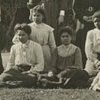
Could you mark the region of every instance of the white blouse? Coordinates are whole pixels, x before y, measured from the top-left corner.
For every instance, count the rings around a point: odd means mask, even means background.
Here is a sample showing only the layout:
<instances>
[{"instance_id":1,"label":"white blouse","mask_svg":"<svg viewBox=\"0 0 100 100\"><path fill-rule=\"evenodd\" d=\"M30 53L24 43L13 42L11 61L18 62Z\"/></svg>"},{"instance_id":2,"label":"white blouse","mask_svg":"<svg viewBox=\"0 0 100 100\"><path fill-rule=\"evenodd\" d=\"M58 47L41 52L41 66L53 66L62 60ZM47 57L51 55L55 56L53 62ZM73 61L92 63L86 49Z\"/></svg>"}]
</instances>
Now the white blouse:
<instances>
[{"instance_id":1,"label":"white blouse","mask_svg":"<svg viewBox=\"0 0 100 100\"><path fill-rule=\"evenodd\" d=\"M43 54L41 46L37 43L34 42L30 40L29 40L24 44L23 44L20 42L16 44L11 47L10 55L8 64L7 65L7 69L9 69L15 66L16 65L24 64L25 65L31 65L32 66L31 70L34 71L43 71L44 67L44 63Z\"/></svg>"},{"instance_id":2,"label":"white blouse","mask_svg":"<svg viewBox=\"0 0 100 100\"><path fill-rule=\"evenodd\" d=\"M42 45L42 46L45 45L49 45L51 49L54 49L56 46L53 32L54 29L50 26L44 23L38 24L37 24L34 22L28 25L32 26L31 27L31 32L32 30L30 38L34 41Z\"/></svg>"}]
</instances>

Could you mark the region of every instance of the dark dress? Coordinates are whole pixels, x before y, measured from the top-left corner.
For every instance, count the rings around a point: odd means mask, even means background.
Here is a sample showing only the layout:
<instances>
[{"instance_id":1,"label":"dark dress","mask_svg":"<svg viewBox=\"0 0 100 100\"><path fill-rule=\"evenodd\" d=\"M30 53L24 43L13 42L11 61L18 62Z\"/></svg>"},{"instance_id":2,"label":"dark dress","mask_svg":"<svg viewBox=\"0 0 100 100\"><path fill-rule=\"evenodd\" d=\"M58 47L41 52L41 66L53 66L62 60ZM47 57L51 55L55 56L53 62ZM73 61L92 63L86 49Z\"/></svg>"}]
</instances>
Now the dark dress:
<instances>
[{"instance_id":1,"label":"dark dress","mask_svg":"<svg viewBox=\"0 0 100 100\"><path fill-rule=\"evenodd\" d=\"M93 12L100 10L100 0L75 0L74 7L73 7L76 14L76 18L80 20L79 21L83 24L84 24L84 28L79 30L77 33L76 41L76 45L79 46L82 52L83 65L85 65L86 61L86 57L84 49L85 47L85 43L87 32L88 31L94 28L93 22L91 21L92 22L87 22L83 20L83 16L91 16L95 13Z\"/></svg>"},{"instance_id":2,"label":"dark dress","mask_svg":"<svg viewBox=\"0 0 100 100\"><path fill-rule=\"evenodd\" d=\"M89 77L88 78L88 73L82 69L82 63L81 52L79 48L72 44L71 44L67 47L63 45L61 45L55 49L53 57L52 68L56 74L61 75L62 78L65 78L64 84L61 85L64 86L66 88L71 88L82 87L86 86L86 83Z\"/></svg>"}]
</instances>

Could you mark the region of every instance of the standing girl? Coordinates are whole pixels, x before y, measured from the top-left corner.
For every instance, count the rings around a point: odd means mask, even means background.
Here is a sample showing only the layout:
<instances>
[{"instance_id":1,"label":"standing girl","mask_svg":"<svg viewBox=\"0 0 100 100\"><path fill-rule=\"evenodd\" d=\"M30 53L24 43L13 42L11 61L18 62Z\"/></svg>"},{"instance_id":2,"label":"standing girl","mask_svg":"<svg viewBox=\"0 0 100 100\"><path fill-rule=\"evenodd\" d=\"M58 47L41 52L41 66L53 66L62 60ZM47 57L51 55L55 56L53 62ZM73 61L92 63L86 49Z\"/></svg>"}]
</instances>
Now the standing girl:
<instances>
[{"instance_id":1,"label":"standing girl","mask_svg":"<svg viewBox=\"0 0 100 100\"><path fill-rule=\"evenodd\" d=\"M56 46L53 32L54 29L50 26L44 23L45 19L45 14L43 10L40 5L37 6L32 9L32 18L33 22L29 24L31 27L32 32L31 33L30 38L34 41L40 44L41 44L43 51L44 56L45 64L44 72L48 72L51 68L50 67L51 56L52 52Z\"/></svg>"}]
</instances>

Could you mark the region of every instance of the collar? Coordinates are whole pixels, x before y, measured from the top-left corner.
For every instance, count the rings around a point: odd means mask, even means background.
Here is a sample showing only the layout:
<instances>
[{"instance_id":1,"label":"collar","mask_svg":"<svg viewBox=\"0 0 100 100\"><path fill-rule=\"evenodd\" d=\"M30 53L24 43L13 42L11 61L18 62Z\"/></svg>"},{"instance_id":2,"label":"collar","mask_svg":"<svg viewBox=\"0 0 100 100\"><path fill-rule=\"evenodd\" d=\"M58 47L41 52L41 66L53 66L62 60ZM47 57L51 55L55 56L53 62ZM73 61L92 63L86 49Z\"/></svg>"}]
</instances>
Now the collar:
<instances>
[{"instance_id":1,"label":"collar","mask_svg":"<svg viewBox=\"0 0 100 100\"><path fill-rule=\"evenodd\" d=\"M64 57L70 56L70 55L74 54L77 47L75 45L71 44L70 44L66 46L64 45L62 45L58 47L58 55Z\"/></svg>"},{"instance_id":2,"label":"collar","mask_svg":"<svg viewBox=\"0 0 100 100\"><path fill-rule=\"evenodd\" d=\"M28 48L30 41L31 40L27 40L27 42L25 43L20 42L22 47L24 48Z\"/></svg>"},{"instance_id":3,"label":"collar","mask_svg":"<svg viewBox=\"0 0 100 100\"><path fill-rule=\"evenodd\" d=\"M66 49L70 47L71 45L72 44L66 45L62 44L62 47Z\"/></svg>"},{"instance_id":4,"label":"collar","mask_svg":"<svg viewBox=\"0 0 100 100\"><path fill-rule=\"evenodd\" d=\"M33 22L33 25L37 27L41 26L42 25L44 24L42 23L38 24L35 22Z\"/></svg>"}]
</instances>

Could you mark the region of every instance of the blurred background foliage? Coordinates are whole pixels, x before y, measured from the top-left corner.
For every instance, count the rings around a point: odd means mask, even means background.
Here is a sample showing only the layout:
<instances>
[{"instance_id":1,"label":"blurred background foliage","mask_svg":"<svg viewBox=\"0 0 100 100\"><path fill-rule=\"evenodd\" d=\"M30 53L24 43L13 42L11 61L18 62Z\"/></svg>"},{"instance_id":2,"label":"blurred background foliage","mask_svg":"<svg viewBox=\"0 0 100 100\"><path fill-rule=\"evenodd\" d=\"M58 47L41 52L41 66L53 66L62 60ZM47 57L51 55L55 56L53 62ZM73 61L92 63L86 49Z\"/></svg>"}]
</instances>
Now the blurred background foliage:
<instances>
[{"instance_id":1,"label":"blurred background foliage","mask_svg":"<svg viewBox=\"0 0 100 100\"><path fill-rule=\"evenodd\" d=\"M15 24L17 23L21 23L25 22L29 23L29 17L28 19L29 15L29 11L26 4L27 4L28 0L0 0L0 6L1 14L0 29L0 49L2 50L4 48L8 50L10 50L11 44L12 46L12 40L11 42L13 35L14 37L14 33L13 29Z\"/></svg>"}]
</instances>

